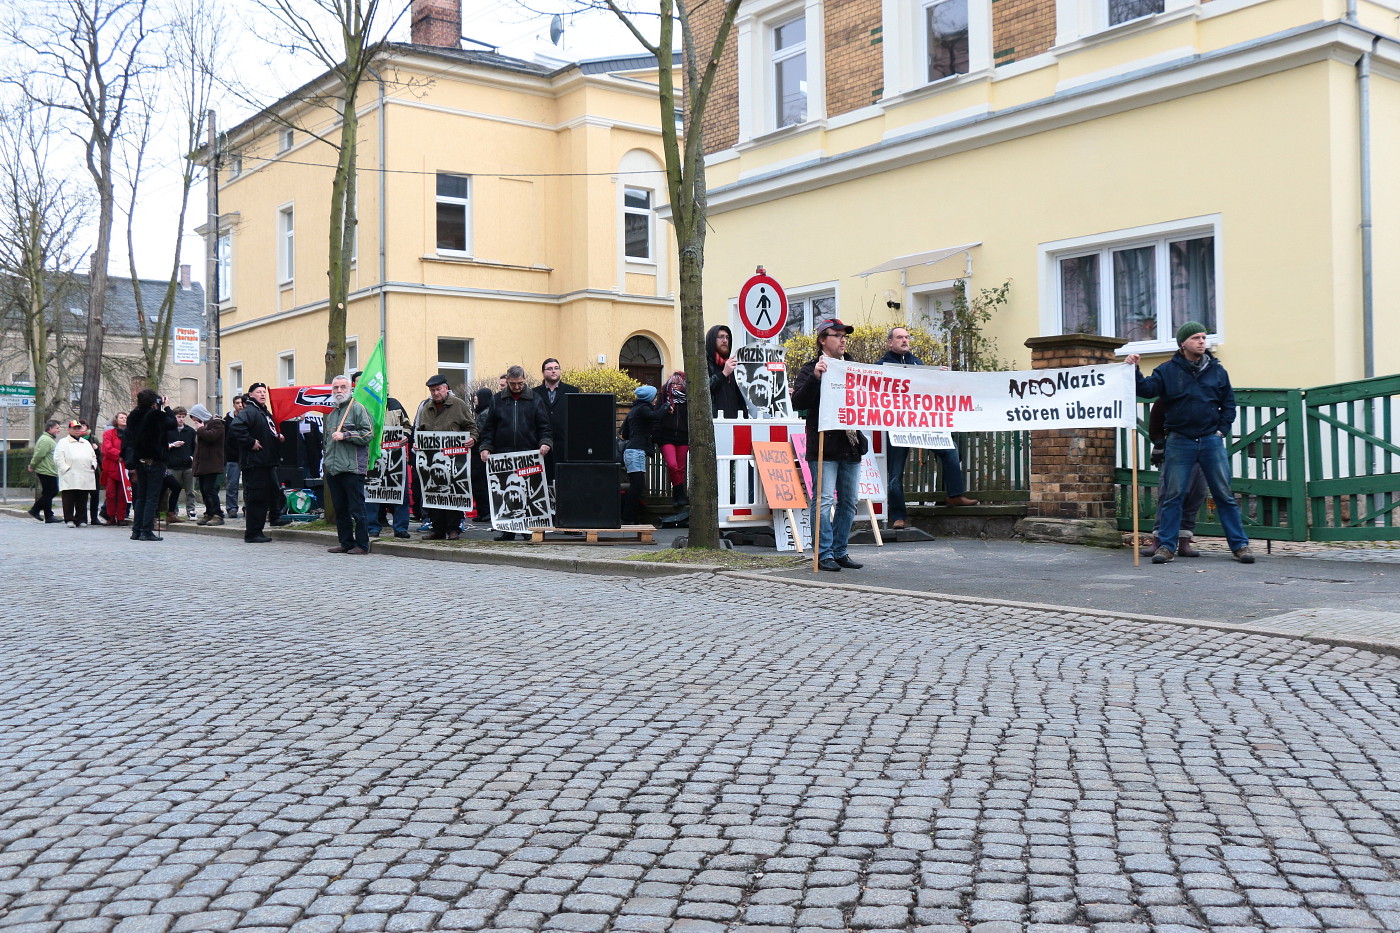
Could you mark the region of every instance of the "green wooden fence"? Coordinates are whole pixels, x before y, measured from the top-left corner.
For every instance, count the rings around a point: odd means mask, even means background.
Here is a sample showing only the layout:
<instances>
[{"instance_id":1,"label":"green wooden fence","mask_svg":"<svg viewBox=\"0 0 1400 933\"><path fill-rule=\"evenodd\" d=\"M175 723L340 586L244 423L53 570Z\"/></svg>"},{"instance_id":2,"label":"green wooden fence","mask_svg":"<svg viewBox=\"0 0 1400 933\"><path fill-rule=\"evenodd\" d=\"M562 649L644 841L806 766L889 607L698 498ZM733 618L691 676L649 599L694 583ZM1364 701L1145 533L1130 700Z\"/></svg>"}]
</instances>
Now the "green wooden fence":
<instances>
[{"instance_id":1,"label":"green wooden fence","mask_svg":"<svg viewBox=\"0 0 1400 933\"><path fill-rule=\"evenodd\" d=\"M1396 509L1400 507L1400 448L1395 431L1400 400L1400 375L1305 389L1236 389L1238 416L1228 444L1232 465L1233 489L1240 503L1245 529L1252 538L1280 540L1388 540L1397 538ZM1136 432L1120 432L1115 480L1118 484L1117 521L1122 530L1132 529L1132 495L1137 494L1140 509L1139 532L1152 531L1159 472L1148 465L1147 417L1151 402L1141 402ZM1214 502L1209 497L1197 524L1198 534L1224 535L1214 515ZM1139 466L1138 485L1131 486L1131 444L1136 446Z\"/></svg>"}]
</instances>

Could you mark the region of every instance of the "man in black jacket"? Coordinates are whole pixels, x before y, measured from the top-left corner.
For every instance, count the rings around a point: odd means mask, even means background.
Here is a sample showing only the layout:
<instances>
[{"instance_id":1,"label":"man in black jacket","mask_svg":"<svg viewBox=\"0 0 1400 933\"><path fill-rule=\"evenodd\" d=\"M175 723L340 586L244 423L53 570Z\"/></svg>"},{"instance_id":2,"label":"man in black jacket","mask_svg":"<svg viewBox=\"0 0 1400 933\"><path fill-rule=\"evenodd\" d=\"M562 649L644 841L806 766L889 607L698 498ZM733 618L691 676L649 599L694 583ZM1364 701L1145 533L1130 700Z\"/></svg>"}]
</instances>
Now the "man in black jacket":
<instances>
[{"instance_id":1,"label":"man in black jacket","mask_svg":"<svg viewBox=\"0 0 1400 933\"><path fill-rule=\"evenodd\" d=\"M243 395L234 395L231 401L231 410L224 415L225 427L225 511L228 519L236 519L239 515L238 505L241 473L237 445L230 430L233 419L244 407Z\"/></svg>"},{"instance_id":2,"label":"man in black jacket","mask_svg":"<svg viewBox=\"0 0 1400 933\"><path fill-rule=\"evenodd\" d=\"M865 437L856 430L818 430L821 399L820 384L831 359L852 360L845 352L847 336L855 329L835 318L818 322L815 332L819 354L798 371L791 404L797 409L806 411L806 459L814 464L812 470L814 481L818 471L816 463L821 460L821 489L811 497L811 527L818 532L818 568L835 572L844 569L860 569L863 565L850 558L847 552L850 529L856 513L860 461L865 449ZM829 519L834 498L835 516Z\"/></svg>"},{"instance_id":3,"label":"man in black jacket","mask_svg":"<svg viewBox=\"0 0 1400 933\"><path fill-rule=\"evenodd\" d=\"M265 383L254 383L245 397L244 407L230 423L230 430L239 453L239 461L245 492L245 511L246 519L244 540L248 543L266 543L272 540L264 534L268 514L277 491L276 470L280 460L279 453L282 437L268 406L269 390Z\"/></svg>"},{"instance_id":4,"label":"man in black jacket","mask_svg":"<svg viewBox=\"0 0 1400 933\"><path fill-rule=\"evenodd\" d=\"M550 423L551 433L556 442L555 447L543 458L548 482L553 483L555 478L556 451L560 450L567 435L567 406L565 400L566 395L580 392L579 387L562 382L562 367L557 359L547 358L541 366L542 382L534 392L543 408Z\"/></svg>"},{"instance_id":5,"label":"man in black jacket","mask_svg":"<svg viewBox=\"0 0 1400 933\"><path fill-rule=\"evenodd\" d=\"M1157 367L1149 377L1136 374L1137 395L1142 398L1162 398L1167 405L1163 421L1167 432L1161 479L1157 536L1159 545L1151 561L1157 564L1174 561L1179 541L1183 500L1193 469L1199 465L1216 504L1217 515L1235 560L1249 565L1256 562L1244 531L1240 510L1231 489L1230 462L1225 437L1236 417L1236 404L1228 374L1206 349L1206 327L1192 320L1179 327L1176 336L1179 349L1175 355ZM1135 368L1141 356L1128 354L1126 361Z\"/></svg>"},{"instance_id":6,"label":"man in black jacket","mask_svg":"<svg viewBox=\"0 0 1400 933\"><path fill-rule=\"evenodd\" d=\"M527 387L523 368L517 365L509 368L506 374L506 387L494 396L480 429L480 458L485 463L492 453L526 451L538 448L542 456L548 455L554 443L550 422L540 398ZM515 534L509 531L500 533L495 540L502 541L514 540Z\"/></svg>"},{"instance_id":7,"label":"man in black jacket","mask_svg":"<svg viewBox=\"0 0 1400 933\"><path fill-rule=\"evenodd\" d=\"M748 413L748 407L734 374L738 361L734 354L732 333L726 325L714 325L706 334L706 357L713 416L720 418L738 418Z\"/></svg>"},{"instance_id":8,"label":"man in black jacket","mask_svg":"<svg viewBox=\"0 0 1400 933\"><path fill-rule=\"evenodd\" d=\"M174 524L182 521L179 503L181 491L185 493L185 502L189 517L194 518L194 481L192 472L196 434L194 427L185 424L189 412L182 406L172 410L176 420L176 427L167 433L168 454L166 460L168 478L166 485L169 494L162 497L166 507L159 510L167 513L167 524Z\"/></svg>"},{"instance_id":9,"label":"man in black jacket","mask_svg":"<svg viewBox=\"0 0 1400 933\"><path fill-rule=\"evenodd\" d=\"M167 434L176 427L176 418L168 408L162 408L164 400L153 389L143 389L138 394L135 407L128 416L123 457L135 482L131 539L139 541L159 541L164 539L154 533L154 520L166 473L166 459L169 451Z\"/></svg>"}]
</instances>

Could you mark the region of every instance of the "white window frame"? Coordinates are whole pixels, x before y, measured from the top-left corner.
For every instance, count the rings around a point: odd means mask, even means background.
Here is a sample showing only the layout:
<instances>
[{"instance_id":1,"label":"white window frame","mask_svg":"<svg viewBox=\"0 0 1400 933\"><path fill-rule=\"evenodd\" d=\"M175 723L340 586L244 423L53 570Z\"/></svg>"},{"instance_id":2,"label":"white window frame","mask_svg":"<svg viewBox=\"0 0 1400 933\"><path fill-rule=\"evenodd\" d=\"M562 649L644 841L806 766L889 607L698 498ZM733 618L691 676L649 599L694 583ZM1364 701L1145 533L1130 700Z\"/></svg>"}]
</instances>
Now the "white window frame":
<instances>
[{"instance_id":1,"label":"white window frame","mask_svg":"<svg viewBox=\"0 0 1400 933\"><path fill-rule=\"evenodd\" d=\"M232 231L224 231L216 236L215 247L215 252L217 283L217 290L216 301L221 304L226 304L232 301L233 287Z\"/></svg>"},{"instance_id":2,"label":"white window frame","mask_svg":"<svg viewBox=\"0 0 1400 933\"><path fill-rule=\"evenodd\" d=\"M434 248L437 255L456 257L469 257L473 255L473 236L472 197L475 186L475 177L465 173L440 171L434 174L433 240ZM464 217L464 250L457 250L438 246L437 207L443 204L461 206ZM467 196L463 198L452 196L440 195L436 193L437 177L444 175L467 179Z\"/></svg>"},{"instance_id":3,"label":"white window frame","mask_svg":"<svg viewBox=\"0 0 1400 933\"><path fill-rule=\"evenodd\" d=\"M279 353L277 366L278 382L279 386L292 386L296 384L295 352L290 350Z\"/></svg>"},{"instance_id":4,"label":"white window frame","mask_svg":"<svg viewBox=\"0 0 1400 933\"><path fill-rule=\"evenodd\" d=\"M286 285L293 282L295 270L295 211L294 202L290 202L277 207L277 245L278 255L277 264L279 284Z\"/></svg>"},{"instance_id":5,"label":"white window frame","mask_svg":"<svg viewBox=\"0 0 1400 933\"><path fill-rule=\"evenodd\" d=\"M292 128L284 127L278 132L278 155L291 150L295 144L295 132Z\"/></svg>"},{"instance_id":6,"label":"white window frame","mask_svg":"<svg viewBox=\"0 0 1400 933\"><path fill-rule=\"evenodd\" d=\"M234 152L229 154L227 158L228 172L226 177L230 180L235 179L241 175L243 170L241 153Z\"/></svg>"},{"instance_id":7,"label":"white window frame","mask_svg":"<svg viewBox=\"0 0 1400 933\"><path fill-rule=\"evenodd\" d=\"M439 336L435 345L436 350L435 354L438 358L435 372L441 373L445 369L462 373L461 384L470 386L472 377L474 349L474 342L472 338L464 337L451 337ZM463 342L465 359L460 361L441 359L442 353L441 342L445 340Z\"/></svg>"},{"instance_id":8,"label":"white window frame","mask_svg":"<svg viewBox=\"0 0 1400 933\"><path fill-rule=\"evenodd\" d=\"M745 141L777 131L791 132L823 125L825 114L825 84L823 0L757 0L744 3L735 23L739 90L739 142ZM798 14L805 17L805 47L807 79L807 113L805 122L782 127L776 125L776 114L773 32L774 27L790 21Z\"/></svg>"},{"instance_id":9,"label":"white window frame","mask_svg":"<svg viewBox=\"0 0 1400 933\"><path fill-rule=\"evenodd\" d=\"M346 337L345 362L344 369L346 373L352 374L360 368L358 354L358 337Z\"/></svg>"},{"instance_id":10,"label":"white window frame","mask_svg":"<svg viewBox=\"0 0 1400 933\"><path fill-rule=\"evenodd\" d=\"M944 323L931 320L925 312L930 303L948 298L948 303L951 307L951 299L955 294L959 282L968 283L968 276L911 286L906 289L906 299L904 303L905 317L904 326L921 330L935 336L946 345L948 332Z\"/></svg>"},{"instance_id":11,"label":"white window frame","mask_svg":"<svg viewBox=\"0 0 1400 933\"><path fill-rule=\"evenodd\" d=\"M1117 354L1171 352L1176 350L1171 314L1170 263L1167 243L1208 236L1212 237L1215 285L1215 329L1206 336L1212 347L1224 340L1226 318L1221 214L1213 214L1045 243L1038 245L1040 280L1040 323L1042 336L1063 334L1062 296L1059 264L1061 260L1094 254L1099 254L1099 310L1101 325L1113 323L1112 251L1151 245L1157 246L1154 259L1157 335L1155 339L1134 341L1119 348Z\"/></svg>"},{"instance_id":12,"label":"white window frame","mask_svg":"<svg viewBox=\"0 0 1400 933\"><path fill-rule=\"evenodd\" d=\"M629 264L657 265L656 223L655 218L656 214L657 192L655 188L632 184L623 184L622 218L622 242L624 259ZM634 256L627 253L627 217L640 216L645 220L648 256ZM627 203L628 192L638 192L646 195L648 207L644 208L631 207Z\"/></svg>"},{"instance_id":13,"label":"white window frame","mask_svg":"<svg viewBox=\"0 0 1400 933\"><path fill-rule=\"evenodd\" d=\"M1109 0L1056 0L1056 46L1062 46L1103 33L1131 32L1143 28L1149 28L1177 18L1174 14L1194 15L1199 7L1199 0L1164 0L1164 8L1162 12L1131 19L1118 24L1109 24Z\"/></svg>"},{"instance_id":14,"label":"white window frame","mask_svg":"<svg viewBox=\"0 0 1400 933\"><path fill-rule=\"evenodd\" d=\"M779 96L779 76L787 62L800 58L803 66L801 83L809 87L811 83L806 34L806 18L801 11L795 11L793 15L773 24L766 30L770 88L767 117L770 124L775 130L808 122L810 99L806 88L802 88L803 112L802 118L791 122L783 122L783 103ZM779 29L802 22L804 39L781 48L777 47Z\"/></svg>"},{"instance_id":15,"label":"white window frame","mask_svg":"<svg viewBox=\"0 0 1400 933\"><path fill-rule=\"evenodd\" d=\"M243 372L243 365L241 361L228 364L227 369L228 374L226 395L231 399L235 395L240 395L244 393Z\"/></svg>"},{"instance_id":16,"label":"white window frame","mask_svg":"<svg viewBox=\"0 0 1400 933\"><path fill-rule=\"evenodd\" d=\"M936 0L882 0L884 99L923 89L937 90L957 85L968 79L984 77L993 69L992 27L991 0L968 0L969 44L967 73L949 76L930 82L927 73L927 55L928 51L926 10Z\"/></svg>"}]
</instances>

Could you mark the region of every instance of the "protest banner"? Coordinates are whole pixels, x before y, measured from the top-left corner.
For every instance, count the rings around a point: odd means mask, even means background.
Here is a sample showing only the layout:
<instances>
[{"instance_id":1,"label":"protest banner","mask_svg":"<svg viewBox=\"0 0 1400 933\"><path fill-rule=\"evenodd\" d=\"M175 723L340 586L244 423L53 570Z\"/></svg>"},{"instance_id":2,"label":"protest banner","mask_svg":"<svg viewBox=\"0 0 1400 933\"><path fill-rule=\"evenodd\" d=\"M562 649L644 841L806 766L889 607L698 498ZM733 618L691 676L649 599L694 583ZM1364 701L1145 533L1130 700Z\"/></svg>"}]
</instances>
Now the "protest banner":
<instances>
[{"instance_id":1,"label":"protest banner","mask_svg":"<svg viewBox=\"0 0 1400 933\"><path fill-rule=\"evenodd\" d=\"M830 359L827 375L821 382L820 425L821 430L860 429L897 430L996 431L1078 428L1126 428L1134 425L1135 369L1123 363L1017 372L956 372L927 367L888 367Z\"/></svg>"},{"instance_id":2,"label":"protest banner","mask_svg":"<svg viewBox=\"0 0 1400 933\"><path fill-rule=\"evenodd\" d=\"M545 528L553 526L553 512L542 457L538 450L491 454L487 461L487 478L492 528L499 531L526 532L534 528Z\"/></svg>"},{"instance_id":3,"label":"protest banner","mask_svg":"<svg viewBox=\"0 0 1400 933\"><path fill-rule=\"evenodd\" d=\"M334 408L330 385L276 387L269 389L269 407L278 424L308 413L324 413Z\"/></svg>"},{"instance_id":4,"label":"protest banner","mask_svg":"<svg viewBox=\"0 0 1400 933\"><path fill-rule=\"evenodd\" d=\"M735 355L738 361L734 374L736 382L746 400L751 419L792 418L788 389L785 352L781 347L744 346L737 348Z\"/></svg>"},{"instance_id":5,"label":"protest banner","mask_svg":"<svg viewBox=\"0 0 1400 933\"><path fill-rule=\"evenodd\" d=\"M806 515L807 501L795 463L791 444L787 442L771 442L754 441L753 446L753 458L763 492L772 513L775 538L779 550L790 550L795 545L800 554L806 542L801 533L799 514ZM785 533L787 546L783 546Z\"/></svg>"},{"instance_id":6,"label":"protest banner","mask_svg":"<svg viewBox=\"0 0 1400 933\"><path fill-rule=\"evenodd\" d=\"M408 430L400 426L385 426L382 431L380 446L380 455L374 464L367 469L365 484L365 499L367 503L399 504L404 502L408 483Z\"/></svg>"},{"instance_id":7,"label":"protest banner","mask_svg":"<svg viewBox=\"0 0 1400 933\"><path fill-rule=\"evenodd\" d=\"M475 448L467 446L471 439L471 433L463 431L450 431L444 432L418 431L415 436L415 465L425 508L464 511L473 508L473 491L471 487L470 463Z\"/></svg>"}]
</instances>

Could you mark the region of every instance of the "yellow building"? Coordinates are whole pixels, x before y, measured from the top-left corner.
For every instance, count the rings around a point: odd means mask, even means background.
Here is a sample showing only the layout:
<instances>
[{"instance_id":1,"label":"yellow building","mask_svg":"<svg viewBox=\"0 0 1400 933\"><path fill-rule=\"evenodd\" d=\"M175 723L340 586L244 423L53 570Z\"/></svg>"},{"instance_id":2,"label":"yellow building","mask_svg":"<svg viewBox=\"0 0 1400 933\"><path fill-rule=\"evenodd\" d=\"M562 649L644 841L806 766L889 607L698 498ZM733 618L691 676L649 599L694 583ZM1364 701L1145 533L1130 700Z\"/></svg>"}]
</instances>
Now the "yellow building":
<instances>
[{"instance_id":1,"label":"yellow building","mask_svg":"<svg viewBox=\"0 0 1400 933\"><path fill-rule=\"evenodd\" d=\"M829 309L848 322L926 322L964 276L971 291L1010 281L1009 303L988 326L1003 355L1027 366L1026 337L1079 331L1120 336L1152 366L1175 348L1174 331L1184 320L1201 319L1239 386L1310 386L1400 371L1400 266L1385 260L1400 251L1400 177L1390 170L1400 153L1400 4L1391 0L790 0L745 0L705 125L711 229L707 252L707 318L738 324L731 302L758 263L789 289L800 326Z\"/></svg>"},{"instance_id":2,"label":"yellow building","mask_svg":"<svg viewBox=\"0 0 1400 933\"><path fill-rule=\"evenodd\" d=\"M385 45L373 67L384 83L367 82L357 106L360 134L356 257L349 279L347 370L360 368L383 332L391 391L408 401L421 394L426 377L442 372L456 389L496 377L514 363L537 375L545 357L557 357L566 369L617 365L650 383L679 362L668 231L655 214L665 195L654 60L639 57L550 67L457 47L460 24L434 30L430 17L456 5L439 1L415 4L414 43ZM217 248L224 400L256 381L277 385L321 383L327 339L327 248L334 149L317 137L338 138L339 120L313 101L324 77L227 133L222 147Z\"/></svg>"}]
</instances>

